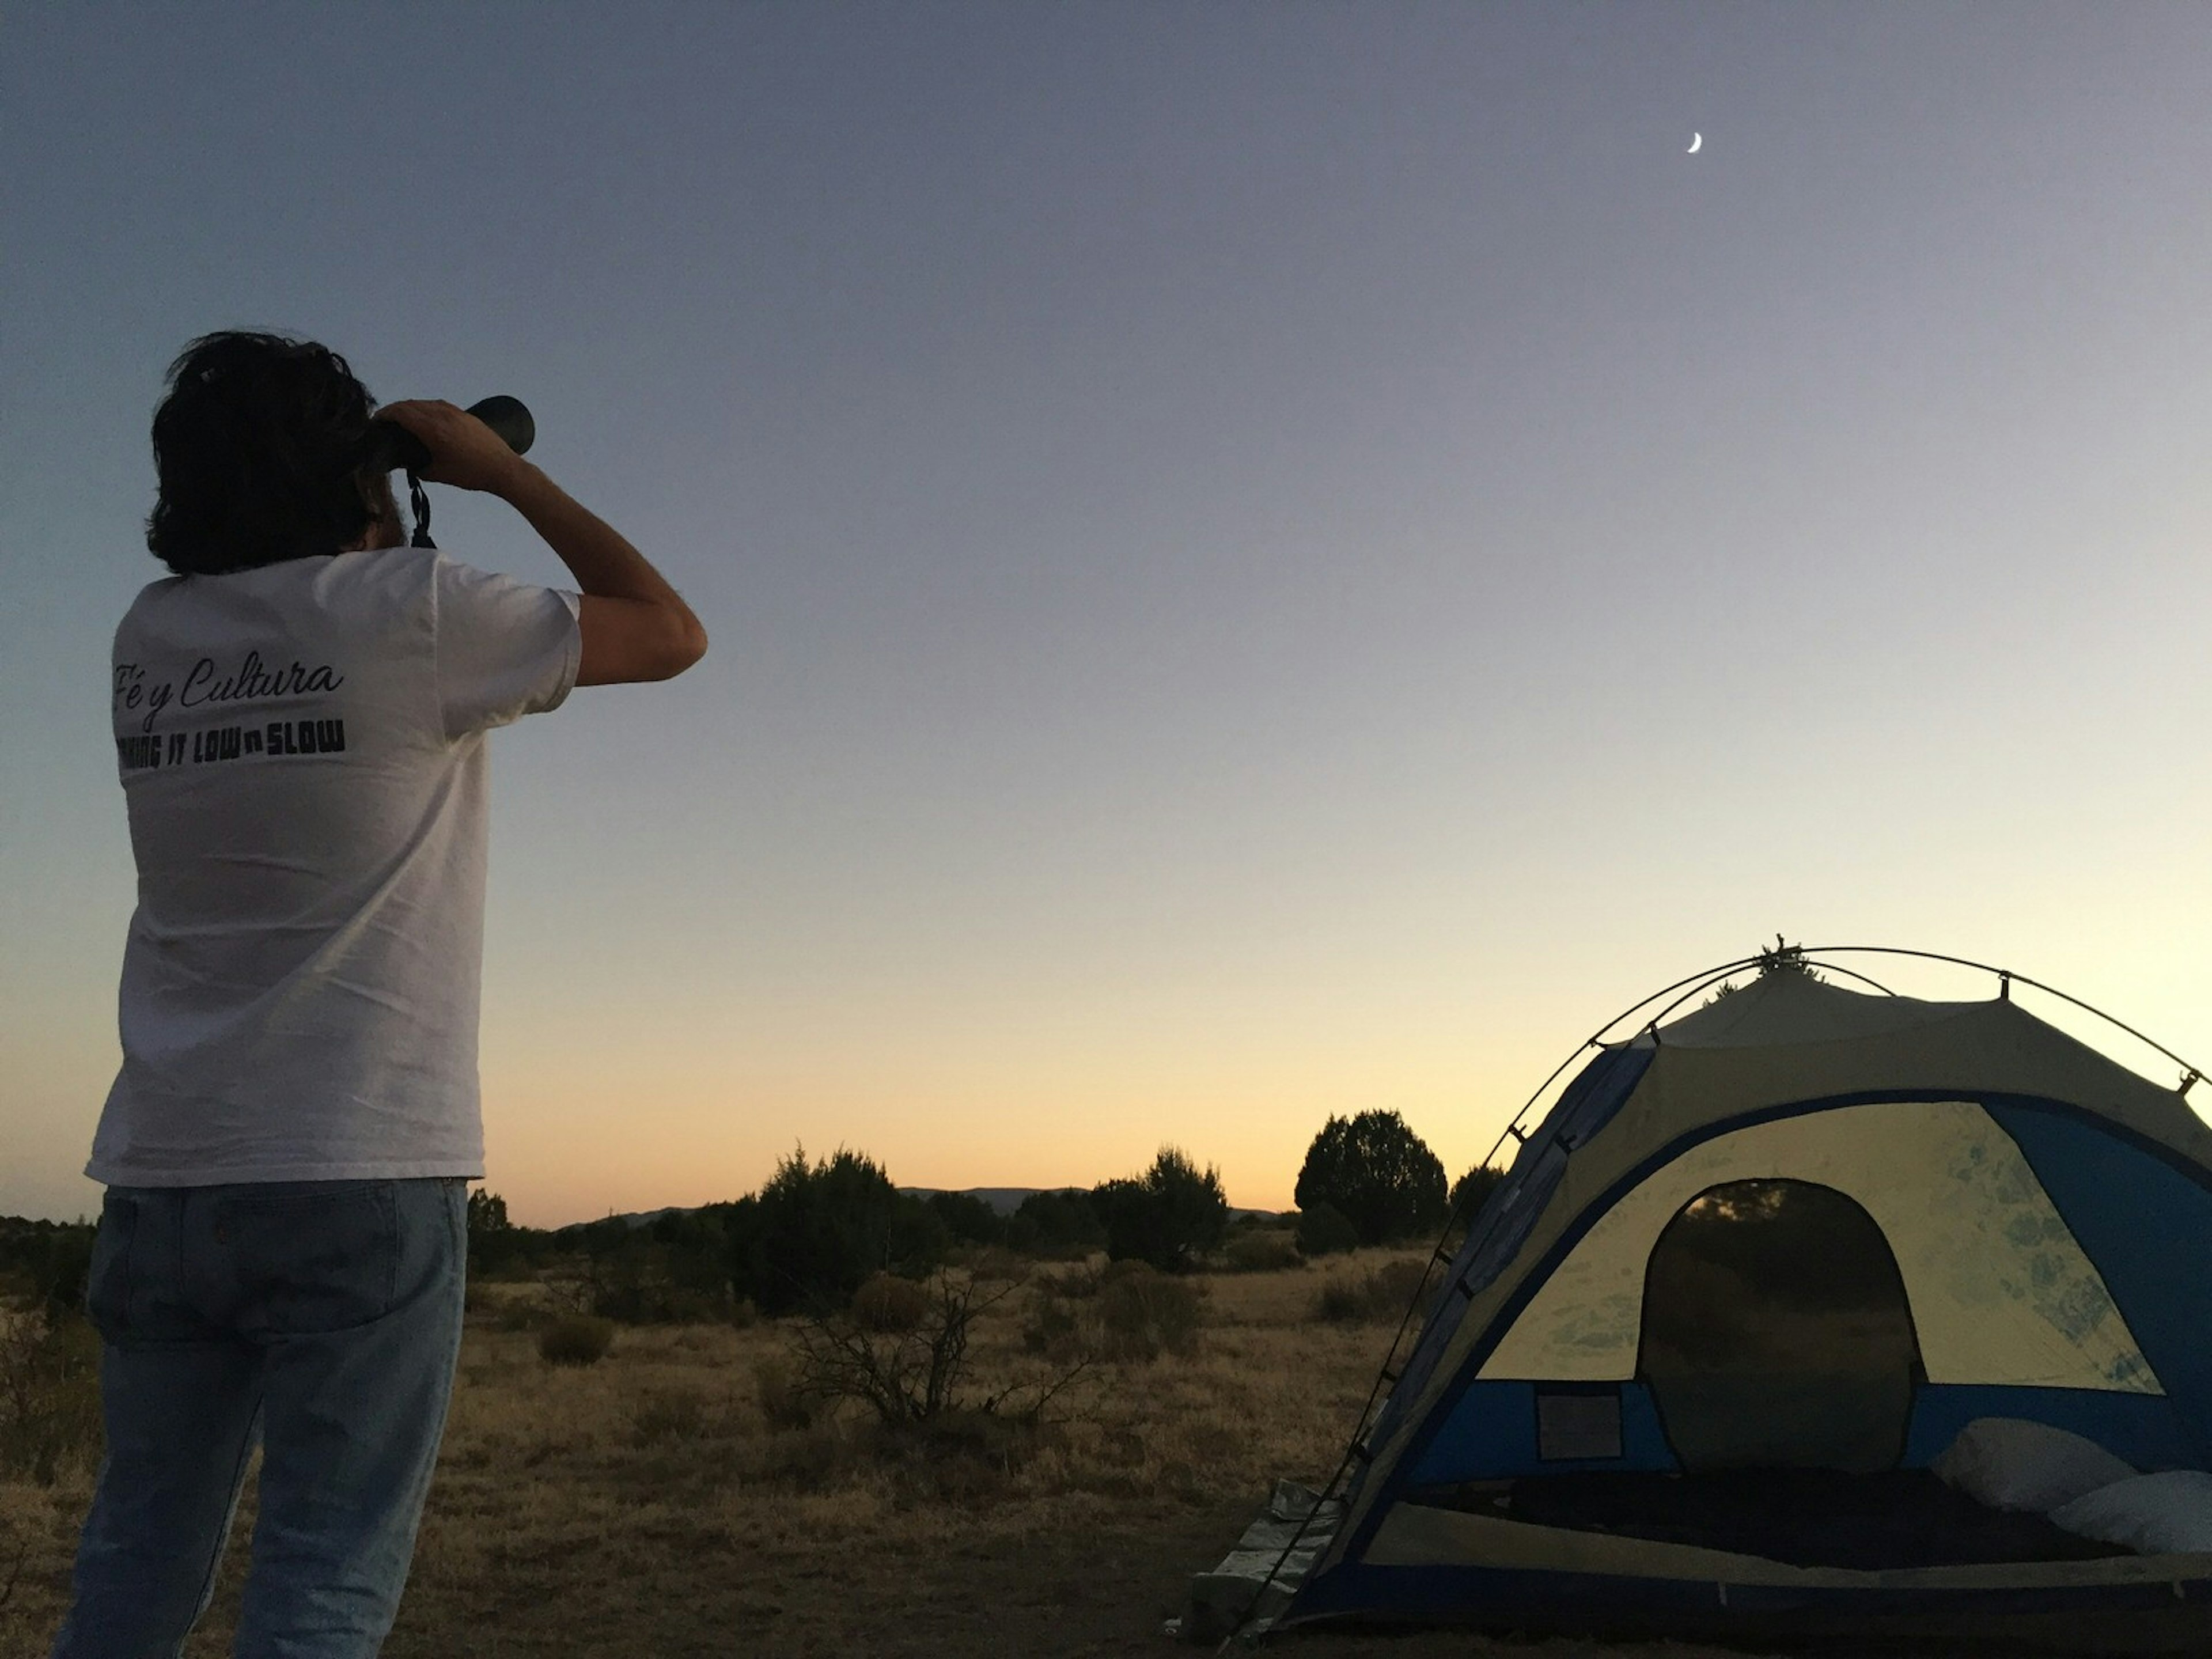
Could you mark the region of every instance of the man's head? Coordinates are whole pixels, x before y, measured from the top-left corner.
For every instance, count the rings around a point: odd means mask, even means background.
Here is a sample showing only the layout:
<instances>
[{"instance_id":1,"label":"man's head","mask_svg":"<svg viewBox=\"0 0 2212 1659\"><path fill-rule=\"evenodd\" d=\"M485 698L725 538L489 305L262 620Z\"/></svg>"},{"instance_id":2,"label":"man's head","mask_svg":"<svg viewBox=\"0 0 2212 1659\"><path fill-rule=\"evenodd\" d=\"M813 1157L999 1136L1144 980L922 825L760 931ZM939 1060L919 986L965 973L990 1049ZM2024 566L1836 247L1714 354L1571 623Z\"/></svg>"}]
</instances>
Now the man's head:
<instances>
[{"instance_id":1,"label":"man's head","mask_svg":"<svg viewBox=\"0 0 2212 1659\"><path fill-rule=\"evenodd\" d=\"M219 574L398 539L398 519L387 475L363 464L374 402L342 357L319 344L264 333L225 331L194 340L170 368L167 393L155 415L152 434L160 494L148 526L148 548L177 574Z\"/></svg>"}]
</instances>

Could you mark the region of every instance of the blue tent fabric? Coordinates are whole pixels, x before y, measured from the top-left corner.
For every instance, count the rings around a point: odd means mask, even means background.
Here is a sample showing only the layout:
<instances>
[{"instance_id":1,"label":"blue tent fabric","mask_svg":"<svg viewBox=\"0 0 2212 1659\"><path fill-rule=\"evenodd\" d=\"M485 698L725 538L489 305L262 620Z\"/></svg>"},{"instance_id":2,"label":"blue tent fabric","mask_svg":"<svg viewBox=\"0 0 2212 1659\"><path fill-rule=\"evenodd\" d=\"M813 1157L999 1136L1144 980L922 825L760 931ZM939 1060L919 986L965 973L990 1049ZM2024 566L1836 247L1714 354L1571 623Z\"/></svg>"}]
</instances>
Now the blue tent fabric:
<instances>
[{"instance_id":1,"label":"blue tent fabric","mask_svg":"<svg viewBox=\"0 0 2212 1659\"><path fill-rule=\"evenodd\" d=\"M1540 1455L1537 1395L1542 1384L1520 1380L1476 1380L1462 1393L1408 1473L1408 1486L1442 1485L1477 1478L1506 1479L1543 1473L1568 1473L1593 1468L1670 1471L1679 1468L1647 1388L1638 1381L1603 1386L1619 1402L1621 1455L1601 1461L1545 1459Z\"/></svg>"},{"instance_id":2,"label":"blue tent fabric","mask_svg":"<svg viewBox=\"0 0 2212 1659\"><path fill-rule=\"evenodd\" d=\"M1613 1119L1648 1070L1657 1052L1656 1045L1647 1038L1626 1046L1603 1050L1576 1079L1546 1118L1542 1131L1570 1152L1587 1144Z\"/></svg>"},{"instance_id":3,"label":"blue tent fabric","mask_svg":"<svg viewBox=\"0 0 2212 1659\"><path fill-rule=\"evenodd\" d=\"M2188 1437L2191 1466L2212 1466L2212 1301L2208 1301L2208 1276L2212 1271L2212 1174L2185 1168L2075 1113L2022 1103L1991 1103L1991 1115L2016 1142L2065 1222L2094 1261L2173 1404L2178 1429Z\"/></svg>"}]
</instances>

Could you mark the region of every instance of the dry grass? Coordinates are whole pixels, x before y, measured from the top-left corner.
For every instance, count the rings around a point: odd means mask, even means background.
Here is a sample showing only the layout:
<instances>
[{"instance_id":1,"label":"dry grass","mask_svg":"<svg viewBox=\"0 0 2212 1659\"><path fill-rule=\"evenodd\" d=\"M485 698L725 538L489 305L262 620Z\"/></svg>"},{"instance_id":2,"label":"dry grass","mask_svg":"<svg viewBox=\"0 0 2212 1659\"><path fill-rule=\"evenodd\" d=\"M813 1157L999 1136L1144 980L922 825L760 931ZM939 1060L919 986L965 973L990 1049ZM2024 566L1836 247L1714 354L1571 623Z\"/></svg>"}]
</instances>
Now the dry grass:
<instances>
[{"instance_id":1,"label":"dry grass","mask_svg":"<svg viewBox=\"0 0 2212 1659\"><path fill-rule=\"evenodd\" d=\"M761 1375L786 1364L789 1333L777 1325L627 1328L605 1359L589 1367L547 1364L526 1313L535 1286L484 1286L465 1338L449 1425L405 1605L386 1652L394 1659L459 1656L876 1655L1168 1655L1159 1622L1179 1610L1186 1576L1212 1565L1255 1512L1278 1474L1317 1481L1333 1468L1387 1334L1315 1320L1310 1270L1229 1274L1212 1282L1192 1352L1088 1371L1036 1432L956 1421L937 1439L888 1445L851 1412L799 1425L764 1412ZM0 1583L20 1552L22 1574L0 1614L0 1659L43 1655L63 1608L70 1558L91 1473L80 1466L52 1488L0 1484ZM1464 1634L1299 1636L1283 1652L1416 1659L1512 1650ZM1049 1369L1022 1340L1022 1295L977 1321L977 1381L994 1389ZM185 1650L191 1659L226 1654L245 1562L234 1547L213 1610ZM1344 1265L1364 1275L1391 1256L1375 1251ZM251 1528L250 1496L236 1537Z\"/></svg>"}]
</instances>

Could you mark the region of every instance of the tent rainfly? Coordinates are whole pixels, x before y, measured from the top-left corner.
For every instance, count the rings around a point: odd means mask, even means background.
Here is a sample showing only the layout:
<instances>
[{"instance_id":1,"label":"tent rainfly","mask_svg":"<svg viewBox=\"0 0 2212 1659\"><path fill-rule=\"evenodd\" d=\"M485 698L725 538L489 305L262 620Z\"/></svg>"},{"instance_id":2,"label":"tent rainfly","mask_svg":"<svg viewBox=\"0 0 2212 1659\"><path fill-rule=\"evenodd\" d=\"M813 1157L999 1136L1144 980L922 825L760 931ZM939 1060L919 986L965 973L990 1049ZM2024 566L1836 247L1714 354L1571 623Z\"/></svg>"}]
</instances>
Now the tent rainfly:
<instances>
[{"instance_id":1,"label":"tent rainfly","mask_svg":"<svg viewBox=\"0 0 2212 1659\"><path fill-rule=\"evenodd\" d=\"M1188 1638L1322 1618L1441 1621L1607 1633L1922 1632L2087 1651L2212 1646L2212 1135L2175 1088L2159 1086L2027 1012L2009 998L1946 1003L1844 989L1784 949L1750 982L1599 1052L1565 1089L1448 1261L1407 1358L1326 1496L1288 1487L1219 1571L1194 1580Z\"/></svg>"}]
</instances>

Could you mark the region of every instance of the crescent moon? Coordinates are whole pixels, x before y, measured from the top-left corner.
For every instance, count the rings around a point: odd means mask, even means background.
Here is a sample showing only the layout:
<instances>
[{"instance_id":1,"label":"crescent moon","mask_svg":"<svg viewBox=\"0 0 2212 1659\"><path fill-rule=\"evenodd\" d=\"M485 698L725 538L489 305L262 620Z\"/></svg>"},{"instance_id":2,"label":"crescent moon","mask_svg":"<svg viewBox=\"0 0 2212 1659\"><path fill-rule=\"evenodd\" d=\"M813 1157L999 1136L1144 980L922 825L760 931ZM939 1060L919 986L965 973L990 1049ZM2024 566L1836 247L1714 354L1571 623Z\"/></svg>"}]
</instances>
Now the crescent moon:
<instances>
[{"instance_id":1,"label":"crescent moon","mask_svg":"<svg viewBox=\"0 0 2212 1659\"><path fill-rule=\"evenodd\" d=\"M1692 142L1686 153L1694 154L1698 151L1702 144L1702 133L1693 133Z\"/></svg>"}]
</instances>

